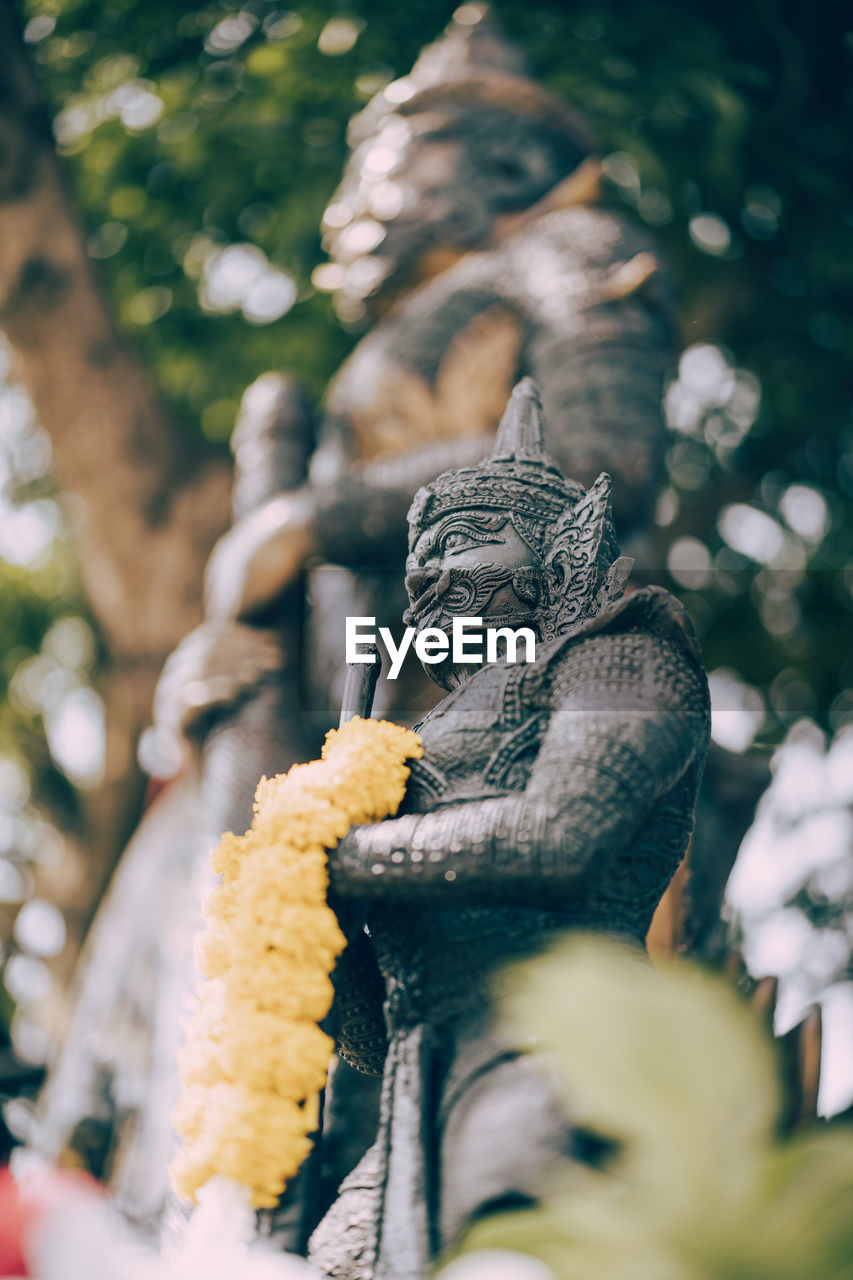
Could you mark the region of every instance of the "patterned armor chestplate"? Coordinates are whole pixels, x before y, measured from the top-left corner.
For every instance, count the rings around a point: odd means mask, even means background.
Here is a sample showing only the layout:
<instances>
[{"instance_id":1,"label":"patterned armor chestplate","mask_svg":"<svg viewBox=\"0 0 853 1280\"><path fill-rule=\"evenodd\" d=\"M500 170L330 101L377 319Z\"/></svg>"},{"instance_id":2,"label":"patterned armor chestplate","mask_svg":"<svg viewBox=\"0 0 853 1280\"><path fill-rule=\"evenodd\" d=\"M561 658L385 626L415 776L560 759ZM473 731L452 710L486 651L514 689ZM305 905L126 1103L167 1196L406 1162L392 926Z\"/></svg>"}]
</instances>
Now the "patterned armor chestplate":
<instances>
[{"instance_id":1,"label":"patterned armor chestplate","mask_svg":"<svg viewBox=\"0 0 853 1280\"><path fill-rule=\"evenodd\" d=\"M540 950L550 936L578 920L579 903L569 903L554 912L519 906L480 906L461 902L457 905L376 904L370 911L369 930L387 991L386 1016L390 1032L424 1021L442 1022L488 1006L490 1002L489 979L502 963ZM424 757L413 762L402 813L425 813L522 791L548 722L547 709L539 704L530 681L522 707L521 684L527 685L525 665L485 665L415 726L421 737ZM449 839L450 871L454 852L451 822ZM507 848L508 858L517 851Z\"/></svg>"},{"instance_id":2,"label":"patterned armor chestplate","mask_svg":"<svg viewBox=\"0 0 853 1280\"><path fill-rule=\"evenodd\" d=\"M439 806L498 795L523 787L545 725L545 717L540 708L530 707L519 724L519 701L515 695L522 667L491 664L484 667L434 709L415 727L421 738L424 756L413 762L402 812L427 812ZM527 755L529 768L519 770L512 767Z\"/></svg>"}]
</instances>

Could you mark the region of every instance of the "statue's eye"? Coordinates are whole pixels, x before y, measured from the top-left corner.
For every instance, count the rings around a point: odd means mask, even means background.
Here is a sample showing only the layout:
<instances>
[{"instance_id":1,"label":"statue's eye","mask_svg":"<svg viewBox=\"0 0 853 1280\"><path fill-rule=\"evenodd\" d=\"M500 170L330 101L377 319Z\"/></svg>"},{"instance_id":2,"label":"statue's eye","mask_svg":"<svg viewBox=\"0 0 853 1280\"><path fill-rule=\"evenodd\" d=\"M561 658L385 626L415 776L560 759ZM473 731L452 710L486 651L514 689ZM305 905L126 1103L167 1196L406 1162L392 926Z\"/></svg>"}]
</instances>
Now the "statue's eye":
<instances>
[{"instance_id":1,"label":"statue's eye","mask_svg":"<svg viewBox=\"0 0 853 1280\"><path fill-rule=\"evenodd\" d=\"M458 550L466 549L472 545L472 539L462 532L448 534L444 541L443 550L444 554Z\"/></svg>"}]
</instances>

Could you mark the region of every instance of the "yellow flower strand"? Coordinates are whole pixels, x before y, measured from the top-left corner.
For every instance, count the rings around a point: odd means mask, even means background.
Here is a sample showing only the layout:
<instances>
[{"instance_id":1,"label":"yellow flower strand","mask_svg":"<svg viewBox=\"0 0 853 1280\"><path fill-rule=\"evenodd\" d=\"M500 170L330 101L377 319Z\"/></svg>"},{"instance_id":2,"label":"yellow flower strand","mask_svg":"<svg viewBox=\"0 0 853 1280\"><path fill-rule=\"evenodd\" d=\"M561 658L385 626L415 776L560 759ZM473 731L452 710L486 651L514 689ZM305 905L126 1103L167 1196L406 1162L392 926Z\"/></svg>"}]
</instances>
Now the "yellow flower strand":
<instances>
[{"instance_id":1,"label":"yellow flower strand","mask_svg":"<svg viewBox=\"0 0 853 1280\"><path fill-rule=\"evenodd\" d=\"M325 853L355 824L380 820L397 812L410 771L404 761L422 755L417 734L390 722L354 718L327 735L320 761L294 765L287 773L258 783L251 828L242 837L226 832L212 856L213 870L222 878L205 903L206 929L196 941L196 964L206 980L198 986L199 1005L178 1061L184 1092L171 1118L185 1145L171 1165L177 1190L194 1201L198 1190L217 1174L249 1187L256 1207L272 1207L311 1149L310 1135L317 1126L320 1091L324 1086L334 1042L317 1025L331 1007L333 992L330 974L346 941L326 900L328 878Z\"/></svg>"}]
</instances>

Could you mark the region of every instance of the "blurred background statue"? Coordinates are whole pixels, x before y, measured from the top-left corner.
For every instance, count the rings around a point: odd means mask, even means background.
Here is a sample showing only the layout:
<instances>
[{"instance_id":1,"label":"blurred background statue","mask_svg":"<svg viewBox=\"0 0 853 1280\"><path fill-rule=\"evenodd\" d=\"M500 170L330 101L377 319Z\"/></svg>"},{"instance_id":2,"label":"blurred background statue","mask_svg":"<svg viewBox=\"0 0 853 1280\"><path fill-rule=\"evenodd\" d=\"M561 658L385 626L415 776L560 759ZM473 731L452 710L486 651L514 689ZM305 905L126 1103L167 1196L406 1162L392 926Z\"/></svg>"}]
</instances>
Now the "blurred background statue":
<instances>
[{"instance_id":1,"label":"blurred background statue","mask_svg":"<svg viewBox=\"0 0 853 1280\"><path fill-rule=\"evenodd\" d=\"M217 548L208 571L208 609L212 618L253 616L288 585L308 559L373 570L398 564L408 502L417 485L448 466L468 463L487 454L506 399L520 371L538 377L545 407L560 423L554 456L589 484L605 461L613 473L616 516L627 534L647 527L660 479L664 439L660 407L663 378L673 359L667 304L652 241L627 218L595 205L599 169L589 132L576 116L524 75L520 57L484 15L473 23L468 15L422 55L410 76L388 86L350 126L352 157L323 220L340 312L350 320L367 317L373 325L329 386L306 483L239 523ZM249 396L248 411L264 397L259 387Z\"/></svg>"}]
</instances>

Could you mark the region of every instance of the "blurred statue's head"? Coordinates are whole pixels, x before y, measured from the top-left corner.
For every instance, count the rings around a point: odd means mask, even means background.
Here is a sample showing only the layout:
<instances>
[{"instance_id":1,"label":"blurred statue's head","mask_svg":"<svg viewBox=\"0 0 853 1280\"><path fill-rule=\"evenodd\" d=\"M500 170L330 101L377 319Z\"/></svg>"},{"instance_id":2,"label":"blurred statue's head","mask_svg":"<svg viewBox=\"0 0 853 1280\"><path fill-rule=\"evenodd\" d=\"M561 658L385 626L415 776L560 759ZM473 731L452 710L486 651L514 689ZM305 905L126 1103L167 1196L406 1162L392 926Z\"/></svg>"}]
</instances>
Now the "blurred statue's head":
<instances>
[{"instance_id":1,"label":"blurred statue's head","mask_svg":"<svg viewBox=\"0 0 853 1280\"><path fill-rule=\"evenodd\" d=\"M424 50L410 75L387 86L351 124L349 138L353 151L341 184L324 216L324 245L339 270L335 285L342 314L354 317L372 301L378 306L452 262L460 253L490 244L508 218L537 204L579 168L592 151L592 140L581 120L562 103L544 92L525 74L522 56L499 34L483 6L464 5L440 41Z\"/></svg>"},{"instance_id":2,"label":"blurred statue's head","mask_svg":"<svg viewBox=\"0 0 853 1280\"><path fill-rule=\"evenodd\" d=\"M526 377L515 389L502 421L491 458L476 466L443 473L430 485L419 490L409 512L409 548L406 583L410 602L404 621L420 629L437 627L449 633L454 617L482 617L487 627L528 626L545 642L595 614L620 595L631 564L620 557L610 503L610 478L603 473L589 491L565 477L544 448L544 427L536 384ZM447 663L428 667L432 677L445 684Z\"/></svg>"}]
</instances>

